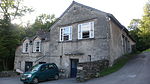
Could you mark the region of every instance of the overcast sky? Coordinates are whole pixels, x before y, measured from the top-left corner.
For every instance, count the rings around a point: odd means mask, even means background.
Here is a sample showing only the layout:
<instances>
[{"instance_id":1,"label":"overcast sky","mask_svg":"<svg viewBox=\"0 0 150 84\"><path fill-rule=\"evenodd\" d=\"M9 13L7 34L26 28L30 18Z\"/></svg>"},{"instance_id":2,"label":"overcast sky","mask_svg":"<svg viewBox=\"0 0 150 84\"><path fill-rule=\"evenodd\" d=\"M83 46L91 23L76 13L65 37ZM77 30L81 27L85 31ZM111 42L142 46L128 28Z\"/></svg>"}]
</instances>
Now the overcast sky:
<instances>
[{"instance_id":1,"label":"overcast sky","mask_svg":"<svg viewBox=\"0 0 150 84\"><path fill-rule=\"evenodd\" d=\"M145 4L148 1L146 0L74 0L75 1L82 4L92 7L105 12L113 14L123 25L127 27L132 19L137 18L141 18L143 14L143 8ZM26 5L33 8L35 11L33 13L29 14L27 14L25 18L24 17L22 21L26 23L28 21L33 22L36 16L37 16L43 13L50 14L55 14L57 18L58 17L67 9L72 2L73 0L24 0L25 5Z\"/></svg>"}]
</instances>

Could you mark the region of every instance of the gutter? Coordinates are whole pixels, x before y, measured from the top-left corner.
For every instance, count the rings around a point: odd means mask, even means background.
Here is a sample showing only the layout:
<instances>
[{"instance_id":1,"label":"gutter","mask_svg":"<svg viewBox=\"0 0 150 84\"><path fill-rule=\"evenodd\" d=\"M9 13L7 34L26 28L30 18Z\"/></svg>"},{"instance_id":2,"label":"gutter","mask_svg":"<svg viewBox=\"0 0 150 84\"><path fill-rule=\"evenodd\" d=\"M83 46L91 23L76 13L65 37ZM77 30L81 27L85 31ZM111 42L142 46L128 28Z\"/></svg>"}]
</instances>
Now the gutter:
<instances>
[{"instance_id":1,"label":"gutter","mask_svg":"<svg viewBox=\"0 0 150 84\"><path fill-rule=\"evenodd\" d=\"M134 42L136 43L136 42L131 36L129 33L129 32L126 27L121 24L112 14L108 13L106 13L108 17L110 17L112 21L118 25L122 32L124 30L129 38Z\"/></svg>"}]
</instances>

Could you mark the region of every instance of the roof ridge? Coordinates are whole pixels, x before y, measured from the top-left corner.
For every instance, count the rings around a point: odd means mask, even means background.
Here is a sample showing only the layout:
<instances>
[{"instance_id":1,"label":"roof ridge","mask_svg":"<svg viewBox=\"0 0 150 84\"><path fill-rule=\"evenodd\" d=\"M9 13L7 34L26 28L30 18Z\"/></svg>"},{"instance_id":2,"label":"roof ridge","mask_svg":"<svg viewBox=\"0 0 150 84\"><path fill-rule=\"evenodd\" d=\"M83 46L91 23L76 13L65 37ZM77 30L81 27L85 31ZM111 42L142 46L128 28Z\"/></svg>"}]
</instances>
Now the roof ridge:
<instances>
[{"instance_id":1,"label":"roof ridge","mask_svg":"<svg viewBox=\"0 0 150 84\"><path fill-rule=\"evenodd\" d=\"M56 23L57 23L64 14L75 4L81 6L85 7L86 8L100 12L107 14L107 12L102 11L89 6L79 3L75 1L72 1L71 5L64 11L56 21L50 28L51 31L51 29L55 24Z\"/></svg>"},{"instance_id":2,"label":"roof ridge","mask_svg":"<svg viewBox=\"0 0 150 84\"><path fill-rule=\"evenodd\" d=\"M104 13L106 16L107 17L113 18L112 19L116 24L117 22L117 25L121 27L118 27L122 29L129 35L127 28L118 21L113 15L113 14L102 11L92 7L79 3L75 1L72 1L71 5L66 9L56 21L50 28L50 30L51 30L53 26L57 23L64 14L75 4L81 6L82 6L89 9L99 12Z\"/></svg>"},{"instance_id":3,"label":"roof ridge","mask_svg":"<svg viewBox=\"0 0 150 84\"><path fill-rule=\"evenodd\" d=\"M73 3L81 6L83 6L90 9L104 13L108 14L107 13L107 12L102 11L98 9L94 8L93 7L82 4L75 1L71 2Z\"/></svg>"}]
</instances>

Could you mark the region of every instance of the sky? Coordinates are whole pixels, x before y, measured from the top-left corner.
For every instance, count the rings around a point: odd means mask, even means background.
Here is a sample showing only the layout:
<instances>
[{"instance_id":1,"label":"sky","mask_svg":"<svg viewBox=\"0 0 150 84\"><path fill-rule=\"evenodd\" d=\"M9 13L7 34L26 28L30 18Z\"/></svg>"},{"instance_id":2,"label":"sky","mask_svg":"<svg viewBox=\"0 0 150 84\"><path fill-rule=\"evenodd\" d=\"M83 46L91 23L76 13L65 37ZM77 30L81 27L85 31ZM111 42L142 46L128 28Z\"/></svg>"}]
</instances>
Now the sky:
<instances>
[{"instance_id":1,"label":"sky","mask_svg":"<svg viewBox=\"0 0 150 84\"><path fill-rule=\"evenodd\" d=\"M119 21L120 23L126 27L127 27L132 19L141 19L141 18L143 14L143 8L147 1L148 0L74 0L75 1L82 4L92 7L105 12L113 14ZM58 18L69 6L72 2L73 0L24 0L24 5L29 6L27 7L32 7L35 11L30 14L26 14L26 16L20 21L16 21L19 22L23 22L24 26L27 22L33 23L36 17L37 16L43 13L46 14L56 14L54 15Z\"/></svg>"}]
</instances>

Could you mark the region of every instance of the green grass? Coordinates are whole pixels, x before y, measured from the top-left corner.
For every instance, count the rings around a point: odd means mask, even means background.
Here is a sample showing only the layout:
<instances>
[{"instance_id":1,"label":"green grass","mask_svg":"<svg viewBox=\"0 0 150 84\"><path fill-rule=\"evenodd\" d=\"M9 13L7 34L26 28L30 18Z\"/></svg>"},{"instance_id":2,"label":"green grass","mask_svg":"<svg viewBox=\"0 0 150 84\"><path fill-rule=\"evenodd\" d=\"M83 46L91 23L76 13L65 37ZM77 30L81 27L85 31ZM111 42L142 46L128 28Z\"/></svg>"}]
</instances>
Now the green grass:
<instances>
[{"instance_id":1,"label":"green grass","mask_svg":"<svg viewBox=\"0 0 150 84\"><path fill-rule=\"evenodd\" d=\"M150 49L148 49L143 52L150 52Z\"/></svg>"},{"instance_id":2,"label":"green grass","mask_svg":"<svg viewBox=\"0 0 150 84\"><path fill-rule=\"evenodd\" d=\"M134 58L132 57L138 54L139 53L133 53L135 54L131 54L125 55L122 57L116 60L112 67L109 67L105 69L101 72L100 71L100 76L105 76L112 73L117 71L123 67L131 58Z\"/></svg>"}]
</instances>

